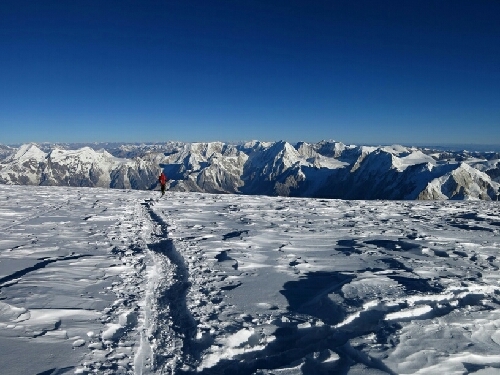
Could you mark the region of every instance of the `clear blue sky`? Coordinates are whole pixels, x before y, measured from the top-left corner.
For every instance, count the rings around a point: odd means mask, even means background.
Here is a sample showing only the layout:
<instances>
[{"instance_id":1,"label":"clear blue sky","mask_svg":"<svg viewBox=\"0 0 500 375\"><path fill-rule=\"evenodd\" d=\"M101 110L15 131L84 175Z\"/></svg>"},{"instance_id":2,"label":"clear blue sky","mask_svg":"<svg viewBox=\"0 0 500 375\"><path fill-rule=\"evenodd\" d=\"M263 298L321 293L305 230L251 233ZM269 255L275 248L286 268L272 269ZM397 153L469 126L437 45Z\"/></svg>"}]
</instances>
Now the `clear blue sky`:
<instances>
[{"instance_id":1,"label":"clear blue sky","mask_svg":"<svg viewBox=\"0 0 500 375\"><path fill-rule=\"evenodd\" d=\"M500 144L500 0L355 0L279 0L199 0L152 1L100 0L42 1L4 0L0 2L0 143L7 144L26 142L177 141L301 140L312 142L328 139L357 144L391 143L412 144L461 143Z\"/></svg>"}]
</instances>

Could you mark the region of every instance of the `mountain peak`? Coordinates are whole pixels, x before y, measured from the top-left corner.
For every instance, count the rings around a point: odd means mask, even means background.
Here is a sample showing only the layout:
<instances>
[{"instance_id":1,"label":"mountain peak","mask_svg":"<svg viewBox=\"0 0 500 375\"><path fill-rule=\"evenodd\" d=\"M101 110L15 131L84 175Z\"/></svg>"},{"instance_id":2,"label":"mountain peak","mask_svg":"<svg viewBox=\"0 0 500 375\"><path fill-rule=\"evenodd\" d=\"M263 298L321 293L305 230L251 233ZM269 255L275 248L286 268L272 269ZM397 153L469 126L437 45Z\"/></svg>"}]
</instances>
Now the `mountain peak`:
<instances>
[{"instance_id":1,"label":"mountain peak","mask_svg":"<svg viewBox=\"0 0 500 375\"><path fill-rule=\"evenodd\" d=\"M22 162L29 160L41 161L45 159L46 155L38 146L37 144L33 143L29 143L27 144L23 144L12 157L12 160L16 160Z\"/></svg>"},{"instance_id":2,"label":"mountain peak","mask_svg":"<svg viewBox=\"0 0 500 375\"><path fill-rule=\"evenodd\" d=\"M27 144L13 150L0 161L0 183L81 186L95 186L117 188L152 189L156 187L159 170L164 170L171 180L170 190L195 191L211 193L237 193L351 199L495 199L500 189L500 164L496 155L460 152L443 154L432 150L396 145L380 147L366 146L347 146L337 141L323 141L316 143L299 142L294 145L282 140L275 142L254 141L232 145L221 142L190 143L174 142L149 144L107 145L99 144L98 151L89 144L78 148L67 145L61 147L45 145L43 152L37 144Z\"/></svg>"}]
</instances>

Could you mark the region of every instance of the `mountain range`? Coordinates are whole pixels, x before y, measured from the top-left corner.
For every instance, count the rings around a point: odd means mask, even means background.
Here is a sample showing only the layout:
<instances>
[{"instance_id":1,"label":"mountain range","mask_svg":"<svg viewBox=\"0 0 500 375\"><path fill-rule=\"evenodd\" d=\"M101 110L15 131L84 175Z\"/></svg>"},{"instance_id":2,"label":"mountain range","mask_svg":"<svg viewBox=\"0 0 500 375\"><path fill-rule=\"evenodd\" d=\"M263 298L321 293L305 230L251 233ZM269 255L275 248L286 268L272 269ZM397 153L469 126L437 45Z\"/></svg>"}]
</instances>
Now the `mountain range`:
<instances>
[{"instance_id":1,"label":"mountain range","mask_svg":"<svg viewBox=\"0 0 500 375\"><path fill-rule=\"evenodd\" d=\"M26 144L19 146L0 146L0 184L102 187L125 189L156 189L158 174L163 170L169 178L169 190L198 192L347 199L434 200L452 199L461 200L469 199L498 200L500 192L500 153L492 151L448 151L435 148L394 146L356 146L334 141L323 141L316 143L301 142L293 144L284 141L270 142L251 141L244 143L232 144L220 142L200 143L171 142L150 144L121 144L111 143L85 144Z\"/></svg>"}]
</instances>

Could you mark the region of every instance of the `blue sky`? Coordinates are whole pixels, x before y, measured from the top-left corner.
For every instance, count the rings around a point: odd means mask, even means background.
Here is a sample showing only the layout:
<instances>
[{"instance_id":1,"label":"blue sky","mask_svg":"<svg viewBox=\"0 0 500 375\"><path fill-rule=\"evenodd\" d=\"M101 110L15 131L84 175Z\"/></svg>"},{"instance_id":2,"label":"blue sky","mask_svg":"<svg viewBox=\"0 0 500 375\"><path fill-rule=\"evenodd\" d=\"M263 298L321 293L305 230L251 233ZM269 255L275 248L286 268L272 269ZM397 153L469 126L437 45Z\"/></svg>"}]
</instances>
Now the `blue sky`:
<instances>
[{"instance_id":1,"label":"blue sky","mask_svg":"<svg viewBox=\"0 0 500 375\"><path fill-rule=\"evenodd\" d=\"M500 2L495 0L443 0L429 1L381 0L333 1L256 0L96 1L92 0L50 1L3 0L0 4L0 125L0 143L46 142L94 142L199 141L282 140L315 142L326 138L356 144L500 144Z\"/></svg>"}]
</instances>

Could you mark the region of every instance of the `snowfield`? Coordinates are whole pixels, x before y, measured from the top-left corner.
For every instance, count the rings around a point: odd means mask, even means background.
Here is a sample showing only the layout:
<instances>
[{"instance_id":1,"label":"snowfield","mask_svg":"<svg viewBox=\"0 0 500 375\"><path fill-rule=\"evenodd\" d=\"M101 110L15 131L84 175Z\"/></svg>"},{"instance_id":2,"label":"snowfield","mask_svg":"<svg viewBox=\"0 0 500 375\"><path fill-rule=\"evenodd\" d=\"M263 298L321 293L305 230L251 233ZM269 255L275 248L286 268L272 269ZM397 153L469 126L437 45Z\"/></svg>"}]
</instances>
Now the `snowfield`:
<instances>
[{"instance_id":1,"label":"snowfield","mask_svg":"<svg viewBox=\"0 0 500 375\"><path fill-rule=\"evenodd\" d=\"M169 192L159 200L159 192L86 188L0 186L0 372L7 375L104 374L258 374L262 375L323 374L500 374L500 218L499 201L353 201Z\"/></svg>"}]
</instances>

